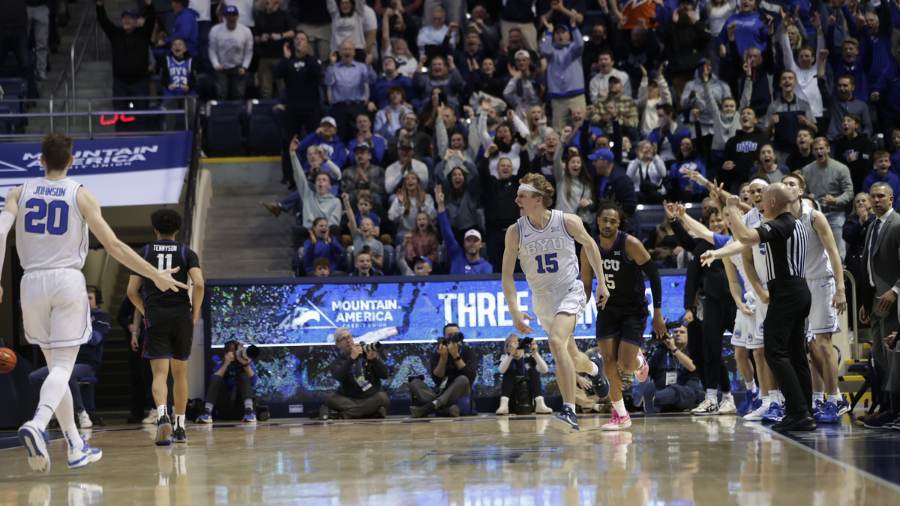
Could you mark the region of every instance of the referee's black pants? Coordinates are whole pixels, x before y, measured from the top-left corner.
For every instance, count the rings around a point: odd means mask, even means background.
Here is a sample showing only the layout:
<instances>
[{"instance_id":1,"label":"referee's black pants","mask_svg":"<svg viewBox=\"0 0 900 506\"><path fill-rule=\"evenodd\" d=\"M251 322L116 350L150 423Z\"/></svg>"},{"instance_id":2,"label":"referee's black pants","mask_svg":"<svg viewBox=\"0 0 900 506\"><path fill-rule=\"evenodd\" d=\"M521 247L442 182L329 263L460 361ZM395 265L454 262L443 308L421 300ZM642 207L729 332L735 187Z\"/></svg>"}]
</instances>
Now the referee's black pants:
<instances>
[{"instance_id":1,"label":"referee's black pants","mask_svg":"<svg viewBox=\"0 0 900 506\"><path fill-rule=\"evenodd\" d=\"M764 341L765 357L776 379L785 398L785 408L786 416L810 416L812 391L811 376L806 351L805 321L808 316L811 304L811 297L806 281L800 277L787 280L773 280L768 282L770 299L767 313L764 323Z\"/></svg>"}]
</instances>

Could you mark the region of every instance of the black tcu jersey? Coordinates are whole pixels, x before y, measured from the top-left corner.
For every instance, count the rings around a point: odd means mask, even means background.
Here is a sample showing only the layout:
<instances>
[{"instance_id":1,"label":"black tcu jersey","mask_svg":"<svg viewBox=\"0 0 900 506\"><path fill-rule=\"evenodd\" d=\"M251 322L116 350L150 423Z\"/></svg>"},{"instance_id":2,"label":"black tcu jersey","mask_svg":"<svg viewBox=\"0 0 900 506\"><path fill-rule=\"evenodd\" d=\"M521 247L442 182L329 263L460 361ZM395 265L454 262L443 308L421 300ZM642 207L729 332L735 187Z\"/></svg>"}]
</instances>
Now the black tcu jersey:
<instances>
[{"instance_id":1,"label":"black tcu jersey","mask_svg":"<svg viewBox=\"0 0 900 506\"><path fill-rule=\"evenodd\" d=\"M647 304L643 275L638 265L628 257L625 246L628 233L619 231L611 249L604 249L599 243L605 280L610 293L610 297L606 306L614 306L622 308L633 308L637 311L645 311Z\"/></svg>"},{"instance_id":2,"label":"black tcu jersey","mask_svg":"<svg viewBox=\"0 0 900 506\"><path fill-rule=\"evenodd\" d=\"M178 272L172 275L175 280L187 284L189 278L188 273L190 269L200 266L198 256L184 244L168 240L158 240L145 246L143 250L143 257L147 262L161 270L179 268ZM166 308L182 306L190 309L190 301L188 291L181 289L177 292L170 291L162 292L150 281L145 278L140 290L145 306Z\"/></svg>"}]
</instances>

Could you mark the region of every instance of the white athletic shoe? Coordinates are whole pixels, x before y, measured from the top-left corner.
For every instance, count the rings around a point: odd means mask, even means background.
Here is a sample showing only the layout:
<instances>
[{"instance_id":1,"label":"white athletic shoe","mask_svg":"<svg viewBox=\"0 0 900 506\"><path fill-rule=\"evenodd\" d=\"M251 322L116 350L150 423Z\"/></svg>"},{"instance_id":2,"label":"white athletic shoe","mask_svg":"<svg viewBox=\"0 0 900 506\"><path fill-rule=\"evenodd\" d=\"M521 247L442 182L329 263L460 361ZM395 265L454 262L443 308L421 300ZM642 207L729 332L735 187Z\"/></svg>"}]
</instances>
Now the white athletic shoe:
<instances>
[{"instance_id":1,"label":"white athletic shoe","mask_svg":"<svg viewBox=\"0 0 900 506\"><path fill-rule=\"evenodd\" d=\"M509 410L508 404L509 402L509 398L505 397L500 397L500 404L498 408L495 412L496 415L509 415Z\"/></svg>"},{"instance_id":2,"label":"white athletic shoe","mask_svg":"<svg viewBox=\"0 0 900 506\"><path fill-rule=\"evenodd\" d=\"M142 420L142 424L149 425L155 425L158 420L158 412L156 409L152 409L148 415Z\"/></svg>"},{"instance_id":3,"label":"white athletic shoe","mask_svg":"<svg viewBox=\"0 0 900 506\"><path fill-rule=\"evenodd\" d=\"M762 421L764 415L768 410L770 406L770 403L763 403L758 408L743 416L743 420L748 421Z\"/></svg>"},{"instance_id":4,"label":"white athletic shoe","mask_svg":"<svg viewBox=\"0 0 900 506\"><path fill-rule=\"evenodd\" d=\"M32 421L28 421L20 427L17 434L20 442L26 449L28 463L33 471L44 472L49 472L50 468L50 456L47 448L46 433L38 428L38 426Z\"/></svg>"},{"instance_id":5,"label":"white athletic shoe","mask_svg":"<svg viewBox=\"0 0 900 506\"><path fill-rule=\"evenodd\" d=\"M552 414L553 410L545 404L543 397L535 397L535 414Z\"/></svg>"},{"instance_id":6,"label":"white athletic shoe","mask_svg":"<svg viewBox=\"0 0 900 506\"><path fill-rule=\"evenodd\" d=\"M723 398L723 401L719 404L718 409L718 414L723 415L733 415L737 413L736 407L732 398L730 396Z\"/></svg>"},{"instance_id":7,"label":"white athletic shoe","mask_svg":"<svg viewBox=\"0 0 900 506\"><path fill-rule=\"evenodd\" d=\"M91 447L88 443L84 441L79 437L79 441L70 441L67 437L68 451L68 467L71 469L83 467L98 461L102 458L102 449Z\"/></svg>"},{"instance_id":8,"label":"white athletic shoe","mask_svg":"<svg viewBox=\"0 0 900 506\"><path fill-rule=\"evenodd\" d=\"M717 401L706 399L690 412L694 415L700 416L717 415L719 412L719 407Z\"/></svg>"},{"instance_id":9,"label":"white athletic shoe","mask_svg":"<svg viewBox=\"0 0 900 506\"><path fill-rule=\"evenodd\" d=\"M89 415L84 409L78 413L78 420L79 428L83 429L87 429L92 428L93 424Z\"/></svg>"}]
</instances>

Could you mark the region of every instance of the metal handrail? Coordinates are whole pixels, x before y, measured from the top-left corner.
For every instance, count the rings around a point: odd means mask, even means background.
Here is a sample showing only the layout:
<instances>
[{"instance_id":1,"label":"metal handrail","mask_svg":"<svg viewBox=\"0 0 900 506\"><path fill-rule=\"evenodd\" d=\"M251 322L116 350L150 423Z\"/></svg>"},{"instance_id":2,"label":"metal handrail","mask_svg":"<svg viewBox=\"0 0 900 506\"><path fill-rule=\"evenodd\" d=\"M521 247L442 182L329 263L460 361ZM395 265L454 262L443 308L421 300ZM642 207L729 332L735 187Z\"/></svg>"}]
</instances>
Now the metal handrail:
<instances>
[{"instance_id":1,"label":"metal handrail","mask_svg":"<svg viewBox=\"0 0 900 506\"><path fill-rule=\"evenodd\" d=\"M857 306L857 290L855 278L850 270L844 269L844 279L850 283L850 300L848 306L848 310L851 314L847 316L852 319L852 326L853 332L848 332L848 339L851 353L851 357L854 361L859 359L859 350L858 348L860 331L859 326Z\"/></svg>"},{"instance_id":2,"label":"metal handrail","mask_svg":"<svg viewBox=\"0 0 900 506\"><path fill-rule=\"evenodd\" d=\"M51 96L55 95L64 81L69 78L74 90L75 82L75 70L76 66L75 57L75 48L79 41L82 32L89 15L90 15L93 9L86 7L83 12L70 47L69 54L69 64L66 69L59 76L50 93Z\"/></svg>"}]
</instances>

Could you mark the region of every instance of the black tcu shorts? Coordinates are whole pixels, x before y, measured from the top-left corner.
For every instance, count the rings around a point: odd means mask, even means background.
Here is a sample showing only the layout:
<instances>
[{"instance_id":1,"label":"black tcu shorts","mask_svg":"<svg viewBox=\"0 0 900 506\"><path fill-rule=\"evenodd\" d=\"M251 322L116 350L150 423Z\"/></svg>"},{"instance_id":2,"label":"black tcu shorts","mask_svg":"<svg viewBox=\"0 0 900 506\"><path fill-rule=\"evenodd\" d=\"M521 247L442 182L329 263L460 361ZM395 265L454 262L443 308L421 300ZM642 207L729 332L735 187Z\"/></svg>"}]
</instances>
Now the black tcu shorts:
<instances>
[{"instance_id":1,"label":"black tcu shorts","mask_svg":"<svg viewBox=\"0 0 900 506\"><path fill-rule=\"evenodd\" d=\"M158 359L165 359L188 360L192 345L193 325L190 307L159 307L151 308L147 307L144 323L147 330L142 357L149 360Z\"/></svg>"},{"instance_id":2,"label":"black tcu shorts","mask_svg":"<svg viewBox=\"0 0 900 506\"><path fill-rule=\"evenodd\" d=\"M639 347L643 344L643 334L649 314L645 303L638 306L607 306L598 312L597 316L596 333L597 340L612 339L618 339L635 345Z\"/></svg>"}]
</instances>

